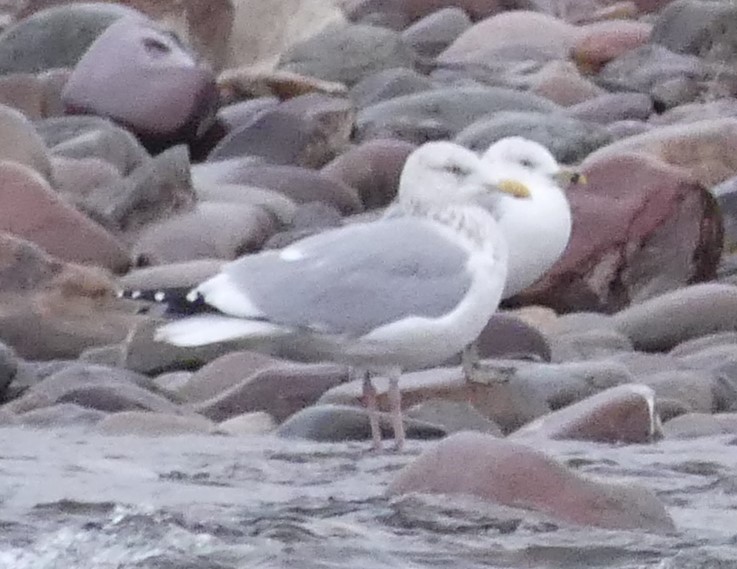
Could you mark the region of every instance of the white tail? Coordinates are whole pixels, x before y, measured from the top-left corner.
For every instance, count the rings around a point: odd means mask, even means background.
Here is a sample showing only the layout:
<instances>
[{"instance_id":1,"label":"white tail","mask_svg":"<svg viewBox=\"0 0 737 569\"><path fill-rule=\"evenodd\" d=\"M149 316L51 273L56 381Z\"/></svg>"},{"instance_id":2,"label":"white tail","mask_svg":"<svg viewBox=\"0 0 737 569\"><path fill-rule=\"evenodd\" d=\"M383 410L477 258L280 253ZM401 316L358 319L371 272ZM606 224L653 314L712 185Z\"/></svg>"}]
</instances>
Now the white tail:
<instances>
[{"instance_id":1,"label":"white tail","mask_svg":"<svg viewBox=\"0 0 737 569\"><path fill-rule=\"evenodd\" d=\"M250 320L217 315L201 315L178 320L162 326L157 329L154 337L155 341L159 341L182 347L192 347L239 339L263 339L280 335L285 332L284 328L267 322Z\"/></svg>"}]
</instances>

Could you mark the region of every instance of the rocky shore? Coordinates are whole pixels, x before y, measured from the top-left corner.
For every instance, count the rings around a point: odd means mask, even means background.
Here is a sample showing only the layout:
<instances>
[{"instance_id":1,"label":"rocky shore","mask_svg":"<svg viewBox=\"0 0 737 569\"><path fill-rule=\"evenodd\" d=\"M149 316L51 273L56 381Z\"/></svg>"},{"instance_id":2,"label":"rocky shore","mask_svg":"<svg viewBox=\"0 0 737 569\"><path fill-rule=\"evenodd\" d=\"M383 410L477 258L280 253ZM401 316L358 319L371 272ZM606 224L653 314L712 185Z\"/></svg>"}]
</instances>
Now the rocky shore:
<instances>
[{"instance_id":1,"label":"rocky shore","mask_svg":"<svg viewBox=\"0 0 737 569\"><path fill-rule=\"evenodd\" d=\"M355 566L447 566L430 560L447 546L470 567L728 567L736 533L725 524L736 505L734 446L737 434L737 104L737 4L703 0L424 0L204 0L75 3L52 0L0 1L0 432L5 440L0 466L8 534L0 539L0 567L205 567L280 566L297 558L267 549L292 543L309 558L310 547L331 553L293 566L326 567L356 546ZM117 297L121 289L189 288L215 273L224 262L341 225L374 218L393 200L405 158L428 140L451 140L478 151L511 134L543 143L564 164L577 166L589 183L568 190L573 213L573 234L565 254L540 281L505 303L480 336L480 351L499 381L466 383L457 358L439 367L404 373L400 383L411 445L397 456L367 454L369 424L361 402L361 384L335 362L289 361L277 346L216 345L184 349L152 341L154 331L166 318L157 304ZM194 540L195 526L229 544L219 561L199 566L193 540L178 559L173 545L147 557L127 541L141 559L111 565L114 556L86 566L60 544L67 527L99 544L120 507L138 521L187 512L187 499L195 505L184 523L167 521ZM274 536L254 544L252 554L231 548L237 519L248 508L259 510ZM487 559L453 532L482 535L493 541L496 557ZM389 535L415 538L417 549L388 547ZM56 557L43 557L43 539L61 539ZM254 485L269 489L263 496L233 498ZM177 488L195 484L203 493L176 498ZM387 410L386 384L377 378L379 406ZM385 563L370 557L373 534ZM280 534L284 516L300 520ZM649 544L633 553L634 534ZM51 523L34 521L44 507ZM315 505L334 498L335 511Z\"/></svg>"}]
</instances>

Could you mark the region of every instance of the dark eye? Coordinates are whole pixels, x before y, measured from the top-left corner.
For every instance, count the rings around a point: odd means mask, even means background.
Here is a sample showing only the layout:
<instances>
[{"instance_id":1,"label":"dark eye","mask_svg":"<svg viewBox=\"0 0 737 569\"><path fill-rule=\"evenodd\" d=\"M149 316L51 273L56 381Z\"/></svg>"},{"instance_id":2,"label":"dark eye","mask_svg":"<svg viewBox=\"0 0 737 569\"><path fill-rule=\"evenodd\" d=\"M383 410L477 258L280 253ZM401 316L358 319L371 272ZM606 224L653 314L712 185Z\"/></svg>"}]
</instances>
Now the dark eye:
<instances>
[{"instance_id":1,"label":"dark eye","mask_svg":"<svg viewBox=\"0 0 737 569\"><path fill-rule=\"evenodd\" d=\"M461 166L457 165L450 165L445 169L455 176L460 177L464 177L469 175L469 171Z\"/></svg>"},{"instance_id":2,"label":"dark eye","mask_svg":"<svg viewBox=\"0 0 737 569\"><path fill-rule=\"evenodd\" d=\"M531 169L535 166L531 159L523 159L519 162L523 167Z\"/></svg>"}]
</instances>

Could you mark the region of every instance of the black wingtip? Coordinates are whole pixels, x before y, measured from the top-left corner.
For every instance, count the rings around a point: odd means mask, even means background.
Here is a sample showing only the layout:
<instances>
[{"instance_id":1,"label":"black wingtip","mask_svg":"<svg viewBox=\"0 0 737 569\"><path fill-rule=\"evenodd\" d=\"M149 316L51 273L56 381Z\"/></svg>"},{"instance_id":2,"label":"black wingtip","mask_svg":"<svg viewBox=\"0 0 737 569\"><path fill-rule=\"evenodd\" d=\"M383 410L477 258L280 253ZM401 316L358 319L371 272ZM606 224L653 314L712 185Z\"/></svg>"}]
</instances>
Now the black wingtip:
<instances>
[{"instance_id":1,"label":"black wingtip","mask_svg":"<svg viewBox=\"0 0 737 569\"><path fill-rule=\"evenodd\" d=\"M217 312L214 308L207 304L201 294L189 287L184 288L180 287L174 288L146 289L123 289L118 291L118 297L127 299L153 303L166 306L166 314L186 316L208 312Z\"/></svg>"}]
</instances>

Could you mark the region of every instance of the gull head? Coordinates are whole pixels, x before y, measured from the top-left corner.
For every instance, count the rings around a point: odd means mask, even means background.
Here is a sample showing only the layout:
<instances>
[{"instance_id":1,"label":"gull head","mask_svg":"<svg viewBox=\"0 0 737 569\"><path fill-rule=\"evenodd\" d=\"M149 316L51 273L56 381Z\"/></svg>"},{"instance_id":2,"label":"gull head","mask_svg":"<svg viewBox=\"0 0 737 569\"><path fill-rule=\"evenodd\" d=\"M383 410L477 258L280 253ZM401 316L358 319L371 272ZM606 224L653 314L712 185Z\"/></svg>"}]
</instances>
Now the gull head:
<instances>
[{"instance_id":1,"label":"gull head","mask_svg":"<svg viewBox=\"0 0 737 569\"><path fill-rule=\"evenodd\" d=\"M529 197L529 191L523 182L511 180L500 180L494 169L474 152L454 143L442 141L424 143L409 155L400 176L398 195L399 202L412 202L433 205L468 204L480 196L501 192L517 197Z\"/></svg>"},{"instance_id":2,"label":"gull head","mask_svg":"<svg viewBox=\"0 0 737 569\"><path fill-rule=\"evenodd\" d=\"M487 149L482 158L485 163L491 164L504 172L497 175L502 177L506 176L524 183L532 177L542 177L552 181L555 186L566 187L571 184L585 184L585 176L573 170L562 168L550 151L544 146L536 142L522 137L515 136L501 139Z\"/></svg>"}]
</instances>

